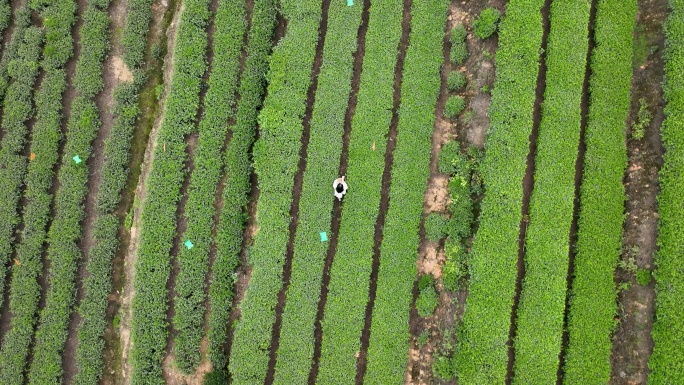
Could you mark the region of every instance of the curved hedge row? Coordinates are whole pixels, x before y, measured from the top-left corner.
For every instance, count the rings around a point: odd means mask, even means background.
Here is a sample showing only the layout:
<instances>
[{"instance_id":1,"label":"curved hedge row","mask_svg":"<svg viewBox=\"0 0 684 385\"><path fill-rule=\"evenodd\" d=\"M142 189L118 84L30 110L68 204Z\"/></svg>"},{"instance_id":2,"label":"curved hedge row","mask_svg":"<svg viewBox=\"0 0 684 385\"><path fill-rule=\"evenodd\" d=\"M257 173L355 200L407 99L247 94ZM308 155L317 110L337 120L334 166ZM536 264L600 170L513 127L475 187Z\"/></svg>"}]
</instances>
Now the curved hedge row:
<instances>
[{"instance_id":1,"label":"curved hedge row","mask_svg":"<svg viewBox=\"0 0 684 385\"><path fill-rule=\"evenodd\" d=\"M41 252L44 239L43 235L51 199L49 195L41 200L36 199L34 204L27 205L24 212L25 226L17 251L16 262L12 266L12 286L10 290L9 308L13 316L10 323L10 328L3 338L0 354L0 384L21 384L24 380L24 369L35 322L35 317L40 289L37 280L42 271ZM37 27L27 27L17 50L17 56L8 69L12 81L7 89L2 120L2 127L4 131L0 153L0 191L3 208L15 210L26 169L26 157L21 154L25 144L27 132L26 121L33 116L31 96L39 65L40 49L43 42L43 32ZM30 198L38 198L32 189L25 195ZM47 211L40 212L34 211L46 207ZM9 219L2 217L2 224ZM14 224L19 221L13 218Z\"/></svg>"},{"instance_id":2,"label":"curved hedge row","mask_svg":"<svg viewBox=\"0 0 684 385\"><path fill-rule=\"evenodd\" d=\"M205 281L208 270L209 257L215 208L210 202L214 201L223 163L217 160L225 142L229 119L234 118L235 95L238 86L239 64L246 26L244 1L236 0L222 0L219 4L214 20L215 31L213 36L214 54L207 92L204 101L204 113L199 125L199 138L193 157L195 168L190 178L190 182L184 215L187 219L187 229L181 236L182 240L190 240L195 245L190 249L181 246L177 256L180 271L176 279L173 323L178 334L174 336L174 349L177 367L186 373L195 370L200 362L200 344L205 332L203 328L205 292Z\"/></svg>"},{"instance_id":3,"label":"curved hedge row","mask_svg":"<svg viewBox=\"0 0 684 385\"><path fill-rule=\"evenodd\" d=\"M393 109L394 74L402 28L403 2L398 0L375 3L371 6L365 44L365 54L363 62L355 114L352 119L348 150L348 168L346 178L351 189L344 200L337 250L331 267L329 289L322 322L323 335L317 384L353 383L356 373L356 354L360 347L360 336L364 326L365 310L368 300L373 251L375 227L379 210L382 176L385 164L386 143ZM335 175L330 175L326 184L321 187L328 191L330 180Z\"/></svg>"},{"instance_id":4,"label":"curved hedge row","mask_svg":"<svg viewBox=\"0 0 684 385\"><path fill-rule=\"evenodd\" d=\"M591 3L584 0L571 0L560 2L553 2L550 11L550 28L546 58L546 85L535 158L534 185L530 201L529 222L526 234L525 272L516 323L514 384L548 384L556 382L563 330L567 284L570 228L573 217L575 190L575 165L577 160L581 126L581 105L588 49L588 27Z\"/></svg>"},{"instance_id":5,"label":"curved hedge row","mask_svg":"<svg viewBox=\"0 0 684 385\"><path fill-rule=\"evenodd\" d=\"M287 33L272 53L267 78L269 82L268 93L259 116L260 136L253 149L255 170L259 178L259 199L257 205L257 222L259 229L254 238L254 244L248 254L252 270L249 285L240 306L242 318L236 327L229 366L234 383L244 383L263 382L267 371L277 295L282 285L282 276L293 195L294 176L298 169L303 128L302 124L311 77L322 10L321 0L302 2L294 0L283 0L281 4L283 16L288 20Z\"/></svg>"},{"instance_id":6,"label":"curved hedge row","mask_svg":"<svg viewBox=\"0 0 684 385\"><path fill-rule=\"evenodd\" d=\"M102 374L104 341L103 336L106 326L106 318L107 299L112 287L111 276L112 260L119 245L117 234L121 220L113 212L118 207L127 178L132 134L140 111L138 104L140 87L144 80L142 73L142 59L145 46L137 45L124 48L123 53L124 62L129 64L135 78L133 83L120 83L114 93L114 123L104 143L104 162L100 171L102 176L96 200L97 208L97 217L93 224L93 236L94 244L88 255L86 267L88 275L83 281L83 296L78 311L81 321L77 333L77 349L75 354L78 371L72 380L73 384L84 385L97 383ZM138 28L129 20L149 20L151 7L135 7L133 2L129 2L127 20L123 34L129 34ZM146 36L147 32L137 36Z\"/></svg>"},{"instance_id":7,"label":"curved hedge row","mask_svg":"<svg viewBox=\"0 0 684 385\"><path fill-rule=\"evenodd\" d=\"M208 355L214 369L221 371L226 370L226 358L224 347L227 336L228 324L234 293L234 271L239 262L239 255L242 247L243 231L246 219L245 210L249 201L251 165L249 153L255 138L258 113L266 85L265 79L268 68L268 57L271 51L276 9L274 0L256 1L252 11L244 68L241 77L239 91L240 97L235 115L235 124L231 128L231 139L227 146L224 161L226 179L222 197L223 205L217 226L217 234L215 239L216 255L211 270L209 293L209 311L207 336L209 344Z\"/></svg>"},{"instance_id":8,"label":"curved hedge row","mask_svg":"<svg viewBox=\"0 0 684 385\"><path fill-rule=\"evenodd\" d=\"M481 168L486 191L481 206L480 222L469 258L469 293L465 307L463 322L458 331L458 341L455 352L455 369L460 384L479 384L504 383L507 373L509 328L517 275L518 240L522 216L521 209L523 194L521 182L525 174L530 135L532 130L535 95L543 30L541 10L544 0L511 0L507 7L506 15L499 26L499 48L496 55L496 77L489 114L491 122L485 147L486 153Z\"/></svg>"},{"instance_id":9,"label":"curved hedge row","mask_svg":"<svg viewBox=\"0 0 684 385\"><path fill-rule=\"evenodd\" d=\"M16 226L19 222L19 214L17 213L18 193L16 196L14 190L10 191L4 190L0 194L0 229L0 276L5 277L14 242L14 233ZM16 61L18 53L17 50L24 41L24 33L30 22L30 11L27 6L22 6L17 8L14 14L15 22L15 28L9 43L5 45L2 54L2 59L0 59L0 103L4 103L4 97L10 80L9 63ZM2 306L4 301L5 280L0 280L0 306ZM0 139L4 134L5 128L0 125ZM9 179L3 177L4 183L9 183Z\"/></svg>"},{"instance_id":10,"label":"curved hedge row","mask_svg":"<svg viewBox=\"0 0 684 385\"><path fill-rule=\"evenodd\" d=\"M351 88L353 54L356 49L357 34L361 21L362 6L349 7L344 1L332 1L329 8L326 40L323 49L323 56L311 119L310 135L307 154L307 166L303 176L303 182L299 206L299 220L294 241L292 269L282 321L274 380L274 384L307 384L314 348L314 323L316 319L324 264L329 243L319 241L318 231L330 231L333 200L329 184L337 176L343 141L344 121Z\"/></svg>"},{"instance_id":11,"label":"curved hedge row","mask_svg":"<svg viewBox=\"0 0 684 385\"><path fill-rule=\"evenodd\" d=\"M665 112L666 118L662 130L663 141L666 149L663 168L660 175L661 194L658 199L660 216L660 221L658 241L659 249L656 258L658 268L655 273L656 281L656 318L653 331L654 349L649 361L649 383L654 385L674 383L684 378L684 352L681 347L681 342L684 337L684 319L681 312L681 300L684 296L682 261L684 246L684 224L684 210L682 206L681 193L684 189L684 157L682 151L684 140L684 80L681 75L684 71L684 0L669 0L670 14L665 25L666 40L664 93L668 103Z\"/></svg>"},{"instance_id":12,"label":"curved hedge row","mask_svg":"<svg viewBox=\"0 0 684 385\"><path fill-rule=\"evenodd\" d=\"M81 52L76 65L73 87L78 93L71 106L63 155L58 176L59 188L55 197L54 216L48 234L47 259L49 263L48 290L45 294L45 305L40 314L33 352L33 359L29 373L29 383L36 384L61 383L62 367L62 353L67 337L68 325L76 294L76 275L81 254L79 243L82 233L81 221L84 217L84 202L88 189L89 168L86 163L91 154L91 145L100 126L99 112L93 98L103 89L102 63L108 50L108 31L109 21L106 4L101 9L91 3L82 14L83 23L80 32ZM58 18L46 17L46 23L62 23ZM82 160L81 164L74 163L73 156L79 156ZM65 28L65 36L70 40L70 28ZM67 56L55 58L58 63L64 61ZM47 34L48 39L55 35Z\"/></svg>"},{"instance_id":13,"label":"curved hedge row","mask_svg":"<svg viewBox=\"0 0 684 385\"><path fill-rule=\"evenodd\" d=\"M140 384L152 384L163 383L161 363L165 354L167 334L166 312L168 308L166 285L170 274L170 252L176 230L176 210L180 197L181 185L185 176L184 162L187 158L185 137L195 131L195 121L199 105L199 99L202 77L207 68L206 58L207 40L206 29L209 17L209 0L186 0L183 5L177 32L174 50L173 76L163 112L163 118L153 156L149 177L146 183L147 193L141 218L141 228L135 268L134 287L135 294L132 305L132 337L131 360L133 369L132 382Z\"/></svg>"},{"instance_id":14,"label":"curved hedge row","mask_svg":"<svg viewBox=\"0 0 684 385\"><path fill-rule=\"evenodd\" d=\"M391 177L392 182L389 194L389 207L383 230L376 294L372 315L367 369L363 384L389 384L402 382L406 372L409 335L409 315L413 296L412 291L416 274L416 256L420 240L418 232L422 217L424 195L430 173L429 167L436 105L441 84L440 71L443 60L442 50L449 0L413 1L411 12L410 44L407 50L403 71L400 111Z\"/></svg>"},{"instance_id":15,"label":"curved hedge row","mask_svg":"<svg viewBox=\"0 0 684 385\"><path fill-rule=\"evenodd\" d=\"M614 270L622 248L623 217L625 194L622 180L627 163L625 139L626 119L629 111L632 68L632 41L637 9L636 1L600 0L597 5L594 38L596 44L591 57L590 99L589 112L585 136L586 150L582 182L580 190L580 209L578 223L578 237L568 319L569 342L566 350L564 384L606 384L610 378L611 336L615 326L614 318L617 311Z\"/></svg>"}]
</instances>

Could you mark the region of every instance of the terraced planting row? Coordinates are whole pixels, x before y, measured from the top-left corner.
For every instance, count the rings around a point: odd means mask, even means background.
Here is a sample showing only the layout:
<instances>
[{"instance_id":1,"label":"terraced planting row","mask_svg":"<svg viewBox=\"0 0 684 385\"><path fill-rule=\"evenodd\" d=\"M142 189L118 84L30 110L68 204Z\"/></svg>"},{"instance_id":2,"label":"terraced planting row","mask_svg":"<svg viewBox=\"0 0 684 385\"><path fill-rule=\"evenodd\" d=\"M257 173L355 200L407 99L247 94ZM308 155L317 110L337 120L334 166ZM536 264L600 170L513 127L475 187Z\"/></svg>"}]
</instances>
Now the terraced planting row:
<instances>
[{"instance_id":1,"label":"terraced planting row","mask_svg":"<svg viewBox=\"0 0 684 385\"><path fill-rule=\"evenodd\" d=\"M635 237L623 235L625 205L653 202L648 194L636 195L661 166L656 128L662 119L658 96L646 102L654 124L643 123L640 110L630 110L660 82L643 83L659 73L659 42L652 33L664 1L512 0L492 3L437 0L182 0L170 1L136 0L0 0L0 295L0 384L176 383L299 384L454 382L461 384L618 383L623 370L644 374L651 314L624 301L633 282L629 255L621 249ZM649 381L655 384L676 383L684 374L684 357L680 353L682 276L678 193L681 188L681 89L684 0L671 0L667 26L664 143L667 151L661 175L660 218L655 285L638 281L640 293L658 293ZM647 320L638 333L638 369L619 367L630 360L623 344L611 341L635 329L635 320ZM329 182L344 174L351 190L340 202L332 196ZM637 266L651 270L647 235ZM645 137L637 138L632 120L647 126ZM484 161L475 148L486 137ZM644 224L630 214L627 226ZM648 180L634 172L648 167Z\"/></svg>"},{"instance_id":2,"label":"terraced planting row","mask_svg":"<svg viewBox=\"0 0 684 385\"><path fill-rule=\"evenodd\" d=\"M681 75L684 68L684 2L680 0L669 0L670 12L664 29L666 38L664 94L668 104L664 111L666 119L662 127L662 137L665 148L664 165L660 175L661 192L658 199L660 218L658 241L659 250L656 256L657 269L656 274L656 308L655 321L652 333L654 345L653 351L648 364L650 371L648 378L649 383L654 385L676 383L684 377L684 353L681 348L681 341L684 336L684 319L681 312L681 300L684 295L684 287L682 265L682 258L684 247L683 220L684 222L681 194L684 183L684 157L682 153L684 142L684 83Z\"/></svg>"},{"instance_id":3,"label":"terraced planting row","mask_svg":"<svg viewBox=\"0 0 684 385\"><path fill-rule=\"evenodd\" d=\"M364 326L365 310L369 297L369 284L372 266L375 226L379 212L381 186L389 128L393 113L394 73L402 28L402 0L394 0L373 4L369 17L364 56L355 114L352 119L348 150L348 165L346 179L355 191L344 198L337 248L331 268L327 299L322 322L322 344L316 384L353 383L356 376L356 355L360 348L360 337Z\"/></svg>"},{"instance_id":4,"label":"terraced planting row","mask_svg":"<svg viewBox=\"0 0 684 385\"><path fill-rule=\"evenodd\" d=\"M235 97L238 86L240 60L246 27L244 0L220 1L214 18L213 51L214 55L208 81L208 89L204 98L203 113L198 129L199 136L193 157L195 168L190 178L190 183L184 215L187 219L187 229L181 235L182 240L191 240L193 248L182 247L177 254L179 269L175 289L173 325L177 333L174 337L174 350L177 366L185 373L195 370L200 363L200 353L199 349L204 332L203 328L205 292L205 281L208 270L210 247L215 208L211 203L214 199L223 165L217 158L224 146L229 120L234 118Z\"/></svg>"},{"instance_id":5,"label":"terraced planting row","mask_svg":"<svg viewBox=\"0 0 684 385\"><path fill-rule=\"evenodd\" d=\"M614 271L621 250L625 193L622 180L627 162L625 142L625 122L630 104L630 87L632 72L632 38L637 7L635 1L623 2L608 0L599 0L597 4L594 38L596 46L592 52L589 107L585 136L586 150L581 188L574 276L572 280L567 328L569 339L565 354L565 363L563 380L565 384L588 383L607 383L610 378L611 335L614 329L617 310Z\"/></svg>"},{"instance_id":6,"label":"terraced planting row","mask_svg":"<svg viewBox=\"0 0 684 385\"><path fill-rule=\"evenodd\" d=\"M256 223L259 229L254 238L254 243L248 254L248 262L252 269L248 288L240 305L241 318L236 327L230 357L229 370L235 383L260 383L265 380L269 359L269 349L275 321L275 310L278 292L281 288L293 196L294 177L297 172L302 146L303 118L307 102L307 92L312 82L311 75L322 16L321 0L302 3L290 0L283 0L281 4L283 15L287 21L287 34L272 51L268 76L268 93L259 116L260 139L255 143L253 153L255 170L259 180L259 195Z\"/></svg>"},{"instance_id":7,"label":"terraced planting row","mask_svg":"<svg viewBox=\"0 0 684 385\"><path fill-rule=\"evenodd\" d=\"M489 111L491 123L485 145L486 155L481 167L486 193L482 201L479 225L469 257L469 290L463 322L458 331L458 340L455 352L455 372L460 384L503 383L507 376L508 344L512 309L517 277L518 238L522 216L521 209L523 194L521 182L525 174L533 122L533 113L543 31L541 9L544 4L541 0L511 0L508 5L506 15L499 26L499 46L496 56L496 78Z\"/></svg>"},{"instance_id":8,"label":"terraced planting row","mask_svg":"<svg viewBox=\"0 0 684 385\"><path fill-rule=\"evenodd\" d=\"M362 6L348 7L345 2L333 1L329 6L326 38L323 50L323 56L310 123L310 135L307 150L306 168L304 172L299 207L299 219L294 242L291 273L282 320L274 379L273 384L290 384L307 383L314 353L314 324L316 320L324 265L329 243L320 241L318 234L322 230L330 233L334 198L329 193L330 178L338 174L339 160L342 152L344 128L349 96L352 89L352 69L355 50L359 56L357 40L362 17Z\"/></svg>"},{"instance_id":9,"label":"terraced planting row","mask_svg":"<svg viewBox=\"0 0 684 385\"><path fill-rule=\"evenodd\" d=\"M224 346L227 337L229 319L234 295L235 269L238 264L242 245L243 230L246 220L246 207L249 201L251 165L250 151L256 135L258 110L263 101L262 97L265 90L265 79L268 68L268 56L271 50L271 41L275 24L275 2L271 0L255 2L251 16L245 62L240 81L239 93L240 97L235 115L235 124L230 127L231 137L224 156L225 180L221 198L223 203L216 232L215 245L215 259L212 265L209 292L209 308L207 337L209 346L208 351L209 360L215 370L226 370L226 357Z\"/></svg>"},{"instance_id":10,"label":"terraced planting row","mask_svg":"<svg viewBox=\"0 0 684 385\"><path fill-rule=\"evenodd\" d=\"M185 138L196 131L195 121L200 101L199 97L202 77L206 70L207 33L206 28L210 17L208 0L187 0L182 6L174 50L173 71L170 88L163 110L163 116L153 156L150 173L146 184L147 194L141 217L141 229L135 269L134 286L135 294L132 305L131 348L132 379L133 383L163 383L161 364L164 357L168 331L166 319L167 301L161 299L167 296L166 286L170 273L170 252L176 231L176 206L180 199L180 189L185 175L184 164L187 159Z\"/></svg>"},{"instance_id":11,"label":"terraced planting row","mask_svg":"<svg viewBox=\"0 0 684 385\"><path fill-rule=\"evenodd\" d=\"M435 123L435 108L440 88L440 67L443 61L442 46L449 2L443 0L413 1L411 11L411 31L403 69L400 112L397 130L396 146L394 150L389 197L389 207L383 230L376 294L373 306L368 353L368 365L364 380L365 384L381 384L402 383L407 365L406 355L409 332L409 314L411 306L413 285L417 274L415 259L420 238L418 231L422 217L424 192L430 172L429 168L433 128Z\"/></svg>"},{"instance_id":12,"label":"terraced planting row","mask_svg":"<svg viewBox=\"0 0 684 385\"><path fill-rule=\"evenodd\" d=\"M526 234L525 273L516 321L514 384L547 384L556 382L563 330L566 298L570 233L575 195L575 165L577 161L581 127L581 105L587 63L588 29L591 3L584 0L552 2L550 9L550 28L546 57L546 84L535 157L534 185L530 200L529 223Z\"/></svg>"}]
</instances>

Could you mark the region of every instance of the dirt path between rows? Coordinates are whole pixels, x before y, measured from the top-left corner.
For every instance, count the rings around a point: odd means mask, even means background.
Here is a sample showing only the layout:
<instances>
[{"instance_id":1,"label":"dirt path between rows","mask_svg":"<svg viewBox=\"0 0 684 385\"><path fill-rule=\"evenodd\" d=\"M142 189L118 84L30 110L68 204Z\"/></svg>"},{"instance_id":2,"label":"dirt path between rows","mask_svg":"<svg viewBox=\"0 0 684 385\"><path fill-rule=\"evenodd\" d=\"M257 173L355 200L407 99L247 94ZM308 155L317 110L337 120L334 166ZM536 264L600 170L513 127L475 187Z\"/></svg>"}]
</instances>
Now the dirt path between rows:
<instances>
[{"instance_id":1,"label":"dirt path between rows","mask_svg":"<svg viewBox=\"0 0 684 385\"><path fill-rule=\"evenodd\" d=\"M137 187L136 187L132 226L130 230L130 238L124 264L125 285L121 301L120 342L122 365L122 378L117 381L127 385L131 383L132 368L129 356L131 348L131 320L132 316L131 309L132 301L135 294L133 286L141 220L142 209L146 196L146 182L150 172L150 166L153 161L163 114L159 113L156 118L148 139ZM168 11L173 12L173 18L166 31L167 45L167 53L164 59L163 76L163 94L160 98L158 112L162 111L167 97L173 72L173 51L179 19L182 12L182 5L178 1L173 8L167 8L166 1L162 0L153 5L153 27L159 28L164 14Z\"/></svg>"},{"instance_id":2,"label":"dirt path between rows","mask_svg":"<svg viewBox=\"0 0 684 385\"><path fill-rule=\"evenodd\" d=\"M494 57L498 44L497 35L482 41L473 35L472 22L486 6L495 8L504 14L506 0L475 0L464 3L457 0L451 1L443 45L444 63L441 74L441 87L436 107L429 180L423 201L423 216L433 212L446 213L449 202L449 175L440 173L438 167L438 155L442 146L452 140L459 141L463 151L472 146L480 149L484 147L485 137L490 124L488 113L491 97L488 90L492 88L495 76ZM413 303L409 320L411 337L409 345L407 370L405 376L405 384L456 384L454 379L443 380L434 376L432 369L435 357L450 357L456 341L455 328L462 317L468 292L466 286L456 292L450 292L441 285L442 268L445 261L444 242L430 242L422 232L416 263L418 274L431 274L436 279L439 302L433 316L421 318L414 306L419 293L417 285L413 289ZM450 93L446 85L446 79L452 70L462 71L467 79L466 89L456 93L465 98L467 107L454 122L444 117L444 108ZM459 68L451 63L449 54L451 49L450 36L452 29L458 25L463 25L468 33L466 41L469 56Z\"/></svg>"},{"instance_id":3,"label":"dirt path between rows","mask_svg":"<svg viewBox=\"0 0 684 385\"><path fill-rule=\"evenodd\" d=\"M669 10L667 0L638 0L637 26L635 32L635 58L631 92L632 96L630 116L627 120L627 148L629 161L624 180L627 197L626 202L622 261L633 260L638 268L650 271L654 269L654 254L657 250L658 215L656 198L659 192L658 174L663 162L664 149L660 137L660 127L664 119L663 109L665 105L662 93L664 36L662 26ZM635 282L633 273L621 267L615 274L616 285L628 281L632 286L618 295L619 313L619 322L615 332L611 359L612 369L610 384L643 384L647 382L648 370L648 360L653 348L651 333L654 317L655 293L655 283L653 279L646 286ZM638 117L642 99L652 115L651 124L646 124L643 139L636 139L633 126L640 121Z\"/></svg>"},{"instance_id":4,"label":"dirt path between rows","mask_svg":"<svg viewBox=\"0 0 684 385\"><path fill-rule=\"evenodd\" d=\"M306 167L308 146L310 138L310 125L318 82L318 77L323 59L323 52L327 31L328 14L331 0L322 0L321 20L318 31L318 39L311 74L312 81L307 92L307 98L305 112L302 123L303 127L302 142L297 172L294 179L293 196L290 212L289 237L287 244L283 274L283 286L277 295L278 299L275 310L275 320L272 332L272 340L269 350L269 362L265 380L265 385L271 385L274 379L276 360L276 354L278 349L282 318L286 300L286 294L289 284L291 275L295 236L299 219L299 204L302 190L304 174Z\"/></svg>"},{"instance_id":5,"label":"dirt path between rows","mask_svg":"<svg viewBox=\"0 0 684 385\"><path fill-rule=\"evenodd\" d=\"M94 245L93 232L93 225L97 216L96 201L102 177L101 171L104 160L104 141L109 135L113 122L114 101L113 96L114 89L121 80L129 80L119 78L114 58L120 59L121 52L120 35L116 31L121 30L125 21L126 0L115 0L109 5L108 14L111 21L109 29L110 50L107 57L103 63L102 77L104 82L104 90L94 98L100 114L101 125L92 146L92 154L88 162L89 173L88 184L88 193L86 197L82 237L79 245L82 255L82 259L79 266L76 284L77 289L75 306L69 320L68 334L62 360L63 380L64 384L70 384L78 369L76 363L77 329L81 321L80 315L77 310L83 297L83 282L87 276L86 267L90 251Z\"/></svg>"}]
</instances>

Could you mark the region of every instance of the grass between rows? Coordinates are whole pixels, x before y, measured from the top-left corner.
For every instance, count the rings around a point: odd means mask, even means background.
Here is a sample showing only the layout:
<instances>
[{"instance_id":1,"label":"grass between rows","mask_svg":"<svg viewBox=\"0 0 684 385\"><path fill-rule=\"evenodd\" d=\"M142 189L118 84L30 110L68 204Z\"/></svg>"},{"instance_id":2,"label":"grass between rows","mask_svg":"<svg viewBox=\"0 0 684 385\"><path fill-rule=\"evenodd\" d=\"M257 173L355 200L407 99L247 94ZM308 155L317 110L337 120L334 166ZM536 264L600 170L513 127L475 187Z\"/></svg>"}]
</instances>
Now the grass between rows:
<instances>
[{"instance_id":1,"label":"grass between rows","mask_svg":"<svg viewBox=\"0 0 684 385\"><path fill-rule=\"evenodd\" d=\"M570 298L568 325L569 342L566 351L564 373L564 384L606 384L610 378L611 335L614 329L617 309L614 271L622 244L625 193L622 180L627 162L625 139L626 121L630 104L630 93L632 70L632 38L637 8L636 1L599 0L597 4L594 38L596 44L591 56L590 101L585 137L586 149L580 196L577 249Z\"/></svg>"},{"instance_id":2,"label":"grass between rows","mask_svg":"<svg viewBox=\"0 0 684 385\"><path fill-rule=\"evenodd\" d=\"M356 355L360 348L360 337L364 326L365 310L369 297L369 282L372 266L375 226L379 210L382 177L384 169L387 137L392 116L394 72L402 29L403 1L395 0L372 4L365 42L365 51L355 114L352 120L348 151L348 168L346 178L350 187L350 193L345 196L338 238L338 244L330 273L329 289L322 322L323 335L317 384L353 383L356 375Z\"/></svg>"},{"instance_id":3,"label":"grass between rows","mask_svg":"<svg viewBox=\"0 0 684 385\"><path fill-rule=\"evenodd\" d=\"M320 240L317 234L321 231L330 231L334 198L330 189L331 181L337 176L343 143L344 122L351 88L353 54L356 49L357 33L361 21L362 5L348 7L345 2L334 1L330 4L325 45L312 114L307 162L299 206L299 219L295 240L292 269L283 318L278 349L274 384L287 384L306 383L311 369L314 346L314 323L316 319L324 264L329 244Z\"/></svg>"},{"instance_id":4,"label":"grass between rows","mask_svg":"<svg viewBox=\"0 0 684 385\"><path fill-rule=\"evenodd\" d=\"M104 143L104 162L101 169L101 182L96 199L97 216L93 224L93 247L89 250L86 267L87 276L83 281L83 297L77 310L81 320L77 333L76 365L78 370L72 381L73 384L83 385L96 383L100 379L104 365L103 352L105 343L103 337L106 326L106 311L108 299L112 286L112 261L119 245L118 232L120 220L114 213L119 204L129 171L128 166L130 157L131 139L140 110L138 105L140 89L146 78L142 71L142 57L145 46L138 44L136 39L134 45L122 43L123 59L134 76L134 82L124 82L118 85L114 92L114 121L109 134ZM123 36L135 35L137 39L148 34L149 21L151 16L151 0L134 0L128 4Z\"/></svg>"},{"instance_id":5,"label":"grass between rows","mask_svg":"<svg viewBox=\"0 0 684 385\"><path fill-rule=\"evenodd\" d=\"M282 279L293 194L294 178L298 168L302 143L303 120L314 59L322 10L322 1L299 2L294 0L281 1L281 11L288 22L286 35L275 48L270 58L268 93L259 116L260 137L253 147L254 167L259 179L259 200L257 204L257 225L259 229L254 238L254 243L248 252L248 262L252 268L249 284L240 306L241 318L235 329L229 368L233 382L242 384L263 383L268 369L269 355L278 292L283 284Z\"/></svg>"},{"instance_id":6,"label":"grass between rows","mask_svg":"<svg viewBox=\"0 0 684 385\"><path fill-rule=\"evenodd\" d=\"M219 2L214 20L213 49L214 56L206 94L204 98L203 115L198 127L199 137L193 157L195 168L190 178L190 182L184 215L187 219L187 229L181 236L181 243L188 239L195 245L190 249L181 246L177 256L179 267L179 273L176 280L173 323L178 334L174 336L174 349L176 364L185 374L196 369L200 362L200 346L204 333L203 323L205 308L205 281L209 266L209 250L211 243L215 209L213 203L223 165L220 161L228 127L228 120L234 118L235 97L239 78L239 60L241 55L246 25L244 0L225 0Z\"/></svg>"},{"instance_id":7,"label":"grass between rows","mask_svg":"<svg viewBox=\"0 0 684 385\"><path fill-rule=\"evenodd\" d=\"M496 78L489 112L491 123L485 145L486 155L481 167L485 188L485 194L481 206L480 222L469 258L469 294L466 302L463 322L458 331L458 341L455 352L455 369L460 385L504 383L507 373L509 330L517 276L518 240L522 216L521 209L523 194L522 181L526 171L530 135L532 131L535 94L539 65L539 56L543 32L541 10L544 0L511 0L507 6L506 15L499 27L499 46L496 56Z\"/></svg>"},{"instance_id":8,"label":"grass between rows","mask_svg":"<svg viewBox=\"0 0 684 385\"><path fill-rule=\"evenodd\" d=\"M546 85L535 158L534 185L530 202L529 223L526 235L525 272L516 323L514 384L549 384L556 382L563 329L569 256L569 234L573 216L575 192L575 165L577 161L581 127L581 104L587 59L588 41L588 30L591 2L584 0L571 0L562 2L552 2L550 12L550 28L546 57Z\"/></svg>"},{"instance_id":9,"label":"grass between rows","mask_svg":"<svg viewBox=\"0 0 684 385\"><path fill-rule=\"evenodd\" d=\"M368 353L368 365L364 380L365 384L379 384L402 383L406 371L409 334L409 316L412 299L412 289L416 274L416 257L420 239L418 233L423 211L423 198L430 172L431 141L435 119L435 109L441 84L440 70L443 59L443 41L449 1L443 0L431 0L412 2L410 44L407 50L403 71L401 99L397 136L391 175L391 185L389 193L389 207L383 231L376 295L373 308Z\"/></svg>"},{"instance_id":10,"label":"grass between rows","mask_svg":"<svg viewBox=\"0 0 684 385\"><path fill-rule=\"evenodd\" d=\"M135 268L134 287L135 294L132 306L132 339L131 360L133 369L132 382L140 384L158 384L164 382L161 365L164 356L168 331L166 317L168 307L166 286L170 273L170 252L176 230L176 208L180 198L181 185L186 173L184 166L187 156L185 138L196 130L195 120L199 106L199 97L203 75L206 70L207 28L209 16L209 0L188 0L183 3L175 41L172 79L163 110L163 116L154 152L149 176L146 185L147 193L141 217L141 228Z\"/></svg>"},{"instance_id":11,"label":"grass between rows","mask_svg":"<svg viewBox=\"0 0 684 385\"><path fill-rule=\"evenodd\" d=\"M682 257L684 253L684 208L682 204L681 193L684 189L684 112L684 25L684 0L669 0L670 14L665 25L666 45L664 94L668 104L665 109L666 118L662 130L662 136L665 147L664 166L660 175L661 194L658 199L660 218L658 242L659 250L656 256L656 319L652 333L654 344L653 353L649 360L649 384L655 385L676 383L684 377L684 354L681 343L684 338L684 318L681 311L681 300L684 296L683 268Z\"/></svg>"}]
</instances>

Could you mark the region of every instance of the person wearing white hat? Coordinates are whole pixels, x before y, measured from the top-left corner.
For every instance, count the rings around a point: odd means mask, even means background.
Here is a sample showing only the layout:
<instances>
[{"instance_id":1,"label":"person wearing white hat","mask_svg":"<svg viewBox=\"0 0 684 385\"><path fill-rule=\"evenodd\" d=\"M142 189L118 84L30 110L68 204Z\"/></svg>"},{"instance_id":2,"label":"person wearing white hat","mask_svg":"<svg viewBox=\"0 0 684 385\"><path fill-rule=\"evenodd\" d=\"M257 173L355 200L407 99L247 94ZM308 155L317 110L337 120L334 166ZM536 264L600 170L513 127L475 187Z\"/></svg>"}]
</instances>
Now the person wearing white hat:
<instances>
[{"instance_id":1,"label":"person wearing white hat","mask_svg":"<svg viewBox=\"0 0 684 385\"><path fill-rule=\"evenodd\" d=\"M341 201L343 197L346 193L348 189L348 187L345 181L345 176L340 177L342 178L338 178L334 180L333 184L334 196L338 198L339 201Z\"/></svg>"}]
</instances>

